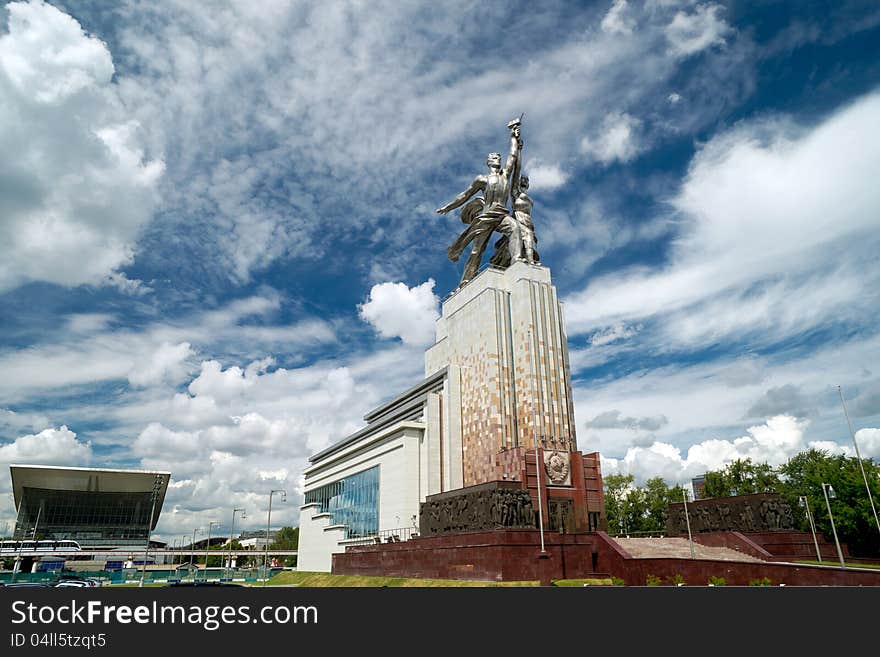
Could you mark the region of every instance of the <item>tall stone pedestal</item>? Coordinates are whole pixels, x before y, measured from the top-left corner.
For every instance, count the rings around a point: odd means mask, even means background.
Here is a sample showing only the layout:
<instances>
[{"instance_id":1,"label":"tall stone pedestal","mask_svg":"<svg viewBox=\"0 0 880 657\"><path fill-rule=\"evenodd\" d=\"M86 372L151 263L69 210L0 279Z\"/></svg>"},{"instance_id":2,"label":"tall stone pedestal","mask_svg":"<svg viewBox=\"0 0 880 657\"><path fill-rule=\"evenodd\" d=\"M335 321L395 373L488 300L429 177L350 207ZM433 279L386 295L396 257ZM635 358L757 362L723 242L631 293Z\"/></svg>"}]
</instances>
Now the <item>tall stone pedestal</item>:
<instances>
[{"instance_id":1,"label":"tall stone pedestal","mask_svg":"<svg viewBox=\"0 0 880 657\"><path fill-rule=\"evenodd\" d=\"M437 321L436 343L425 353L426 378L446 368L449 393L442 419L450 429L448 443L443 445L444 491L492 482L515 482L530 493L545 527L570 531L588 531L604 528L604 510L598 454L582 455L577 448L567 341L562 308L547 267L517 262L505 270L489 268L443 301L441 318Z\"/></svg>"},{"instance_id":2,"label":"tall stone pedestal","mask_svg":"<svg viewBox=\"0 0 880 657\"><path fill-rule=\"evenodd\" d=\"M537 437L540 445L567 451L576 449L576 443L567 342L560 304L547 267L517 263L505 270L487 269L443 302L441 318L437 322L437 341L425 354L426 377L446 366L450 380L457 375L460 380L458 418L461 427L462 487L502 478L503 473L494 462L494 456L501 451L516 448L534 449Z\"/></svg>"}]
</instances>

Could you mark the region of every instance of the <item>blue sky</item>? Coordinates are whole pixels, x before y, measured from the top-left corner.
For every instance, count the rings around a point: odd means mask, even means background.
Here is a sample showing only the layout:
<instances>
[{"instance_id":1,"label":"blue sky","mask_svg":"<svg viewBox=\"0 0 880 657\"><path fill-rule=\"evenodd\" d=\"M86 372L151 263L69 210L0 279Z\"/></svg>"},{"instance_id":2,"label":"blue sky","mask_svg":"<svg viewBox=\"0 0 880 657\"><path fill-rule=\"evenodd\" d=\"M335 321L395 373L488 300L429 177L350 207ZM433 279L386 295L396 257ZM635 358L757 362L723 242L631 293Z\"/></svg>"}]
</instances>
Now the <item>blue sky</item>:
<instances>
[{"instance_id":1,"label":"blue sky","mask_svg":"<svg viewBox=\"0 0 880 657\"><path fill-rule=\"evenodd\" d=\"M297 523L302 470L309 455L362 426L363 413L419 381L440 302L457 284L463 264L446 260L446 249L461 228L457 216L433 213L483 170L486 152L506 149L506 121L524 111L524 166L531 179L538 247L564 302L573 370L578 446L602 453L604 470L680 482L739 457L778 463L811 446L853 452L837 391L842 386L863 455L880 459L880 184L880 9L875 2L708 2L681 0L514 3L189 3L153 2L8 2L0 11L0 264L0 462L159 468L174 473L158 531L167 538L228 518L234 505L249 510L242 529L261 526L273 487L290 491L288 504L273 506L273 523ZM8 480L0 480L0 527L15 517Z\"/></svg>"}]
</instances>

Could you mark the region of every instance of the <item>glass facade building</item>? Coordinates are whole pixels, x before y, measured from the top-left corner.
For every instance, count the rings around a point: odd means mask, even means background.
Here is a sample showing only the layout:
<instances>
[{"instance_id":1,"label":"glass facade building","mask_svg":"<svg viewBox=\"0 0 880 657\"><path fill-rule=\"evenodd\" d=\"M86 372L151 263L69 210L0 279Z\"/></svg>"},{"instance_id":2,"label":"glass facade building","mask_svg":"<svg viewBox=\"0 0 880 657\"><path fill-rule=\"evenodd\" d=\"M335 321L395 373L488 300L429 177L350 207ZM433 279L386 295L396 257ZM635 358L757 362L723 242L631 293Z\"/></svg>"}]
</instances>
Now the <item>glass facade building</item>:
<instances>
[{"instance_id":1,"label":"glass facade building","mask_svg":"<svg viewBox=\"0 0 880 657\"><path fill-rule=\"evenodd\" d=\"M379 465L369 469L312 490L305 493L305 504L318 503L321 513L330 513L332 518L331 524L347 526L346 536L352 538L377 535L379 527Z\"/></svg>"},{"instance_id":2,"label":"glass facade building","mask_svg":"<svg viewBox=\"0 0 880 657\"><path fill-rule=\"evenodd\" d=\"M47 489L24 487L14 535L14 539L37 538L76 540L82 546L125 545L142 546L148 537L152 498L152 492L106 492Z\"/></svg>"}]
</instances>

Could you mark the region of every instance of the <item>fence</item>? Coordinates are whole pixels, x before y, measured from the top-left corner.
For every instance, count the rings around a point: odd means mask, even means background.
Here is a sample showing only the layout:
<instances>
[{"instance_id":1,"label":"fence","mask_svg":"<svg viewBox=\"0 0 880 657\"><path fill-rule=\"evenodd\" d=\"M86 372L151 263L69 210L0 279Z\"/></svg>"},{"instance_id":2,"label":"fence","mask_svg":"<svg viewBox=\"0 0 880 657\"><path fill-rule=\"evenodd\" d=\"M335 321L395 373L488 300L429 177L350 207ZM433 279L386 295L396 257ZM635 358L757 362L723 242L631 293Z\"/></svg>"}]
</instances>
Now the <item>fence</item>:
<instances>
[{"instance_id":1,"label":"fence","mask_svg":"<svg viewBox=\"0 0 880 657\"><path fill-rule=\"evenodd\" d=\"M267 572L262 568L251 568L231 569L219 568L179 569L172 568L164 569L156 569L148 568L144 573L144 583L202 582L209 581L232 581L255 582L265 578ZM115 585L140 582L141 569L130 569L71 572L65 571L25 573L0 572L0 583L4 584L14 582L46 582L51 583L68 576L96 579L103 585ZM269 577L281 572L283 568L270 568L268 573Z\"/></svg>"}]
</instances>

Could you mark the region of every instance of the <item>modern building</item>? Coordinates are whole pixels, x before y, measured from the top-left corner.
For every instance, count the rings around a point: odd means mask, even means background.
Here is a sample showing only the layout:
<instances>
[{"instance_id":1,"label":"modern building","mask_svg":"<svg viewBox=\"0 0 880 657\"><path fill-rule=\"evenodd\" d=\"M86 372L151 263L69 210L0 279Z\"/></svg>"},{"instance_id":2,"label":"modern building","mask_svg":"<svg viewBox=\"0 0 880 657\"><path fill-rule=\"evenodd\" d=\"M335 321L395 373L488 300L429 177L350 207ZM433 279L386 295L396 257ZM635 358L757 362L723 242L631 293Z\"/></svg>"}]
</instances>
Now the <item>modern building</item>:
<instances>
[{"instance_id":1,"label":"modern building","mask_svg":"<svg viewBox=\"0 0 880 657\"><path fill-rule=\"evenodd\" d=\"M704 493L705 481L705 474L692 478L692 485L694 500L698 500L705 499Z\"/></svg>"},{"instance_id":2,"label":"modern building","mask_svg":"<svg viewBox=\"0 0 880 657\"><path fill-rule=\"evenodd\" d=\"M95 547L108 548L143 547L158 522L170 477L170 472L13 464L10 468L14 501L17 511L13 538L19 540L35 538L76 541L84 548Z\"/></svg>"},{"instance_id":3,"label":"modern building","mask_svg":"<svg viewBox=\"0 0 880 657\"><path fill-rule=\"evenodd\" d=\"M255 530L242 532L236 540L239 542L243 549L254 550L264 550L267 546L267 536L266 531ZM268 545L274 541L277 534L277 530L270 530L268 536Z\"/></svg>"},{"instance_id":4,"label":"modern building","mask_svg":"<svg viewBox=\"0 0 880 657\"><path fill-rule=\"evenodd\" d=\"M331 571L333 554L389 534L408 536L418 532L420 505L427 497L490 482L513 482L530 493L547 529L562 531L589 531L604 528L604 503L598 453L586 454L577 451L567 340L560 303L546 267L518 262L503 270L489 267L444 300L436 328L436 342L425 353L425 379L365 416L366 427L312 456L305 471L304 504L301 508L298 566L301 570Z\"/></svg>"}]
</instances>

